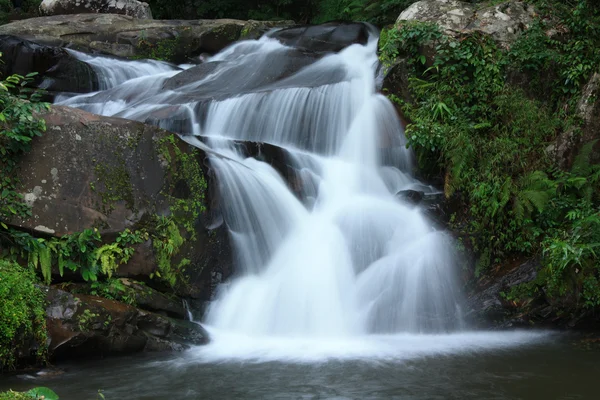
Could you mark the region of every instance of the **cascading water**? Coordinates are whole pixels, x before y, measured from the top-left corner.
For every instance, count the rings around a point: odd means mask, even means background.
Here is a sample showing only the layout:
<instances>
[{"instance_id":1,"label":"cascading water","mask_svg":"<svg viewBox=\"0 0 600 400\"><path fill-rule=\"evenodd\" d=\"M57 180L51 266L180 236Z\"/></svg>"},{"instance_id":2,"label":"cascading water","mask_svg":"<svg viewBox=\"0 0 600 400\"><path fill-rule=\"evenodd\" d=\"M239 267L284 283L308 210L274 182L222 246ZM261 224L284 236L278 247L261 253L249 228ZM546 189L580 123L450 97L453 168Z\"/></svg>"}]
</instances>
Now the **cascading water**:
<instances>
[{"instance_id":1,"label":"cascading water","mask_svg":"<svg viewBox=\"0 0 600 400\"><path fill-rule=\"evenodd\" d=\"M354 44L335 54L308 55L269 38L237 43L201 65L180 73L161 64L147 64L138 70L139 76L101 92L64 99L60 102L96 113L153 122L181 133L188 142L207 148L223 199L222 210L236 254L238 274L231 282L223 286L204 319L213 333L213 354L231 356L270 346L278 354L290 351L291 342L299 346L298 357L308 349L339 355L335 344L342 340L351 347L373 353L375 347L364 346L365 338L398 337L403 349L416 348L414 333L443 333L459 330L462 324L451 242L443 231L436 230L419 209L401 201L395 195L399 190L426 187L410 176L411 154L406 148L402 128L393 106L376 90L377 56L377 37L373 34L366 45ZM293 174L288 183L270 164L245 156L238 141L265 143L280 147ZM448 348L465 346L464 341L478 342L472 338L455 339L448 341ZM488 342L506 346L506 340L494 336ZM399 346L386 342L383 352ZM200 78L189 79L185 75L200 72ZM125 68L117 63L112 69Z\"/></svg>"}]
</instances>

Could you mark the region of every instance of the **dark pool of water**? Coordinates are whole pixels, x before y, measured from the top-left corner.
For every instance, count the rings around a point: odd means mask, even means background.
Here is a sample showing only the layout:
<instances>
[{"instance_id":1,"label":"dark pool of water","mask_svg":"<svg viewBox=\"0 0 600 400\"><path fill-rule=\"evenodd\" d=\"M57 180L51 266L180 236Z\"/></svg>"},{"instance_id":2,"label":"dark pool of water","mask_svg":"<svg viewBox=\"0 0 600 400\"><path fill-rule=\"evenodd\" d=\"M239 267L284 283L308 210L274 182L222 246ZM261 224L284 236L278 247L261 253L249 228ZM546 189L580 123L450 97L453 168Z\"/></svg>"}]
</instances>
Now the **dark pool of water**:
<instances>
[{"instance_id":1,"label":"dark pool of water","mask_svg":"<svg viewBox=\"0 0 600 400\"><path fill-rule=\"evenodd\" d=\"M102 390L106 400L211 399L488 399L600 399L600 350L583 346L579 338L561 337L511 348L442 355L428 355L407 360L326 360L319 362L301 363L274 361L208 361L186 355L168 356L142 355L94 360L56 365L64 372L58 376L29 378L21 376L0 377L0 389L24 390L37 386L49 386L57 392L62 400L83 400L96 398L98 390Z\"/></svg>"}]
</instances>

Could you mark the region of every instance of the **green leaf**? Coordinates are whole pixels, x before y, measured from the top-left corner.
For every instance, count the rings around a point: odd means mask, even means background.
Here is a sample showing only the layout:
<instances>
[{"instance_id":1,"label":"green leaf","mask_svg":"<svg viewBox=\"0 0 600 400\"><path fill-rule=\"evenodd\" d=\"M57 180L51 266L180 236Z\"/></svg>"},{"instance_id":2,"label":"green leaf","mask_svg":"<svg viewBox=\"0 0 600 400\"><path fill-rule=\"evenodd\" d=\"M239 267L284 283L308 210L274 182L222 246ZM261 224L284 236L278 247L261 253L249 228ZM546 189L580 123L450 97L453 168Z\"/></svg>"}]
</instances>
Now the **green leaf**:
<instances>
[{"instance_id":1,"label":"green leaf","mask_svg":"<svg viewBox=\"0 0 600 400\"><path fill-rule=\"evenodd\" d=\"M38 387L32 389L25 393L25 394L33 399L39 399L43 397L44 399L45 400L59 400L59 396L53 391L50 389L46 387Z\"/></svg>"}]
</instances>

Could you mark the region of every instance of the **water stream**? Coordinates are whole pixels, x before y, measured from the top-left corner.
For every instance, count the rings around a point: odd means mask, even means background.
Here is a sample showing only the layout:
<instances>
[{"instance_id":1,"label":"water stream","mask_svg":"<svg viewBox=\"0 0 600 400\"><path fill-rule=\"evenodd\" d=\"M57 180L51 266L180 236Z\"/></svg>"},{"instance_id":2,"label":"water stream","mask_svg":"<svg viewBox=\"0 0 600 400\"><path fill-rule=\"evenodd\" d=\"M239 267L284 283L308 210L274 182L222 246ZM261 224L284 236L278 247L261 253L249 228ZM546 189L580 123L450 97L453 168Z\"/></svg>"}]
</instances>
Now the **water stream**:
<instances>
[{"instance_id":1,"label":"water stream","mask_svg":"<svg viewBox=\"0 0 600 400\"><path fill-rule=\"evenodd\" d=\"M499 390L496 397L475 388L456 397L445 396L462 374L478 373L476 365L484 362L474 354L510 359L506 349L538 353L540 344L553 342L552 335L542 332L470 332L462 320L460 291L456 276L460 264L453 252L453 242L416 208L395 196L405 189L433 190L411 176L413 164L395 108L378 91L377 35L373 32L367 45L354 44L335 54L306 54L268 38L237 43L198 66L177 67L155 62L126 62L112 63L79 53L75 54L98 70L105 90L87 95L59 97L56 102L98 113L149 122L180 133L186 141L206 150L216 174L223 201L221 208L234 246L237 274L222 287L203 320L212 337L212 343L171 359L138 364L144 357L126 362L145 373L173 368L186 376L211 375L206 388L183 381L162 394L145 392L142 383L125 382L112 390L144 391L137 399L184 398L188 395L210 398L405 398L510 398L512 392ZM294 174L292 182L266 162L247 156L239 141L270 144L280 148ZM256 371L270 371L269 387L250 393L245 388ZM446 384L415 389L413 379L432 380L428 368L443 374ZM341 389L340 372L356 377L356 383ZM251 362L240 382L234 377L242 362ZM297 377L307 371L302 365L311 365L319 372ZM491 373L490 382L504 381Z\"/></svg>"}]
</instances>

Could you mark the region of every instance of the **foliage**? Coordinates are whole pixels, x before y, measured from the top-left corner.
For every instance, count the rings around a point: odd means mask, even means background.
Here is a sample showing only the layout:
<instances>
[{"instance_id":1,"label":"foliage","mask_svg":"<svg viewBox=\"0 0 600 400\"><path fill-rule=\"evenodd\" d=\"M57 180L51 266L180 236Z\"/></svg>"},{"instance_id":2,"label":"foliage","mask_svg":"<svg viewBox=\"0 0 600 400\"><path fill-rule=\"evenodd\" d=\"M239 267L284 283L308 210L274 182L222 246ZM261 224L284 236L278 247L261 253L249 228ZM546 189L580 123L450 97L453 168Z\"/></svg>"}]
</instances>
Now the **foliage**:
<instances>
[{"instance_id":1,"label":"foliage","mask_svg":"<svg viewBox=\"0 0 600 400\"><path fill-rule=\"evenodd\" d=\"M65 235L59 238L36 238L26 233L13 230L6 231L13 242L8 255L14 257L27 257L29 266L34 269L39 268L46 284L51 283L51 272L54 265L62 276L66 268L71 271L78 271L85 281L96 281L101 273L109 278L119 265L127 263L134 253L134 245L148 240L148 234L144 231L138 231L132 232L128 229L118 234L114 242L103 244L97 229L87 229L79 233Z\"/></svg>"},{"instance_id":2,"label":"foliage","mask_svg":"<svg viewBox=\"0 0 600 400\"><path fill-rule=\"evenodd\" d=\"M21 0L20 9L16 9L13 4L15 2L12 0L0 0L0 24L8 23L11 19L16 18L32 17L38 15L39 6L43 0Z\"/></svg>"},{"instance_id":3,"label":"foliage","mask_svg":"<svg viewBox=\"0 0 600 400\"><path fill-rule=\"evenodd\" d=\"M94 313L88 309L85 309L82 314L81 314L77 317L78 327L81 332L86 332L90 330L93 324L95 319L96 319L101 316L100 315L96 313Z\"/></svg>"},{"instance_id":4,"label":"foliage","mask_svg":"<svg viewBox=\"0 0 600 400\"><path fill-rule=\"evenodd\" d=\"M386 68L393 68L399 57L408 61L411 99L400 99L393 93L388 95L401 109L410 122L406 130L408 142L414 148L423 174L430 177L443 176L445 194L463 204L452 217L453 228L478 256L476 275L483 273L490 265L516 255L528 256L539 254L543 256L542 279L527 290L532 291L543 289L550 295L581 306L600 306L600 285L597 261L600 226L597 166L590 164L591 144L584 149L570 172L557 168L545 150L561 131L577 130L576 106L583 85L600 65L600 12L584 0L572 2L537 1L542 17L508 49L499 47L489 36L478 33L460 34L455 37L444 35L432 23L406 22L383 31L380 38L380 59ZM526 92L506 82L511 70L533 77L534 86ZM550 96L542 95L550 89Z\"/></svg>"},{"instance_id":5,"label":"foliage","mask_svg":"<svg viewBox=\"0 0 600 400\"><path fill-rule=\"evenodd\" d=\"M37 387L32 389L25 393L28 396L33 399L55 400L59 399L58 395L53 391L50 389L46 387Z\"/></svg>"},{"instance_id":6,"label":"foliage","mask_svg":"<svg viewBox=\"0 0 600 400\"><path fill-rule=\"evenodd\" d=\"M127 286L119 279L110 278L103 282L93 282L90 287L91 289L89 294L102 297L113 300L119 301L131 305L136 305L136 295L135 290Z\"/></svg>"},{"instance_id":7,"label":"foliage","mask_svg":"<svg viewBox=\"0 0 600 400\"><path fill-rule=\"evenodd\" d=\"M241 0L149 0L154 18L161 19L228 18L266 20L291 19L300 23L321 23L336 20L366 21L381 26L394 22L400 12L410 5L414 0L274 0L257 0L249 3Z\"/></svg>"},{"instance_id":8,"label":"foliage","mask_svg":"<svg viewBox=\"0 0 600 400\"><path fill-rule=\"evenodd\" d=\"M22 195L15 190L19 182L9 176L16 169L19 156L28 151L33 138L42 134L45 130L45 120L34 118L34 113L48 108L49 104L36 102L39 98L39 94L28 89L26 85L31 81L35 73L26 76L14 75L7 77L0 82L0 222L6 230L6 226L2 221L17 216L30 216L30 210L22 200Z\"/></svg>"},{"instance_id":9,"label":"foliage","mask_svg":"<svg viewBox=\"0 0 600 400\"><path fill-rule=\"evenodd\" d=\"M25 392L17 392L11 391L0 393L0 400L59 400L58 396L55 392L50 389L46 387L37 387Z\"/></svg>"},{"instance_id":10,"label":"foliage","mask_svg":"<svg viewBox=\"0 0 600 400\"><path fill-rule=\"evenodd\" d=\"M512 47L508 55L508 60L512 66L520 71L537 76L547 76L552 77L552 82L547 82L537 79L533 82L539 90L544 85L550 84L553 89L552 106L557 107L557 111L564 113L558 106L571 100L569 106L573 107L580 89L592 73L596 71L600 62L600 49L598 45L600 41L600 12L597 7L593 7L593 1L580 0L572 2L542 1L533 1L542 14L541 18L534 23L517 41Z\"/></svg>"},{"instance_id":11,"label":"foliage","mask_svg":"<svg viewBox=\"0 0 600 400\"><path fill-rule=\"evenodd\" d=\"M176 285L177 279L181 274L185 266L189 264L189 260L183 259L177 266L173 266L171 261L173 256L177 255L184 242L184 240L180 233L179 228L171 217L156 216L156 232L153 238L153 245L157 261L158 269L154 274L161 278L172 286Z\"/></svg>"},{"instance_id":12,"label":"foliage","mask_svg":"<svg viewBox=\"0 0 600 400\"><path fill-rule=\"evenodd\" d=\"M308 22L312 15L316 2L312 0L258 0L250 2L239 0L149 0L154 18L161 19L173 19L224 18L269 20L288 19L292 18L299 22Z\"/></svg>"},{"instance_id":13,"label":"foliage","mask_svg":"<svg viewBox=\"0 0 600 400\"><path fill-rule=\"evenodd\" d=\"M314 17L312 23L320 23L335 20L342 20L363 21L372 23L376 25L383 26L393 23L402 11L415 1L412 0L323 0L318 3L318 12L315 18Z\"/></svg>"},{"instance_id":14,"label":"foliage","mask_svg":"<svg viewBox=\"0 0 600 400\"><path fill-rule=\"evenodd\" d=\"M187 187L187 196L178 197L171 194L176 188L171 186L167 192L163 191L163 195L168 198L171 205L171 211L173 215L173 220L176 224L184 227L193 240L195 237L196 231L193 224L206 209L204 202L207 184L198 160L198 151L194 148L191 152L187 153L183 152L178 146L178 140L174 135L170 135L160 140L159 147L160 154L169 165L169 171L172 176L172 182L183 182Z\"/></svg>"},{"instance_id":15,"label":"foliage","mask_svg":"<svg viewBox=\"0 0 600 400\"><path fill-rule=\"evenodd\" d=\"M562 297L575 294L575 301L582 301L584 307L600 307L600 265L598 261L600 257L600 164L591 164L589 159L594 141L583 148L570 171L556 171L556 194L544 216L553 224L548 226L549 232L543 244L545 264L546 289L553 295Z\"/></svg>"},{"instance_id":16,"label":"foliage","mask_svg":"<svg viewBox=\"0 0 600 400\"><path fill-rule=\"evenodd\" d=\"M39 361L45 361L47 350L45 316L45 306L44 293L35 285L36 281L35 274L29 270L24 269L14 262L0 259L0 370L14 367L16 360L16 352L23 349L27 349L29 345L28 340L34 338L37 348L37 357Z\"/></svg>"}]
</instances>

